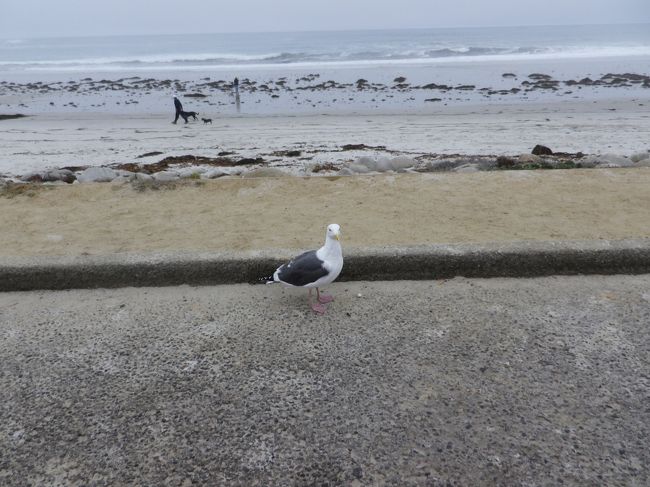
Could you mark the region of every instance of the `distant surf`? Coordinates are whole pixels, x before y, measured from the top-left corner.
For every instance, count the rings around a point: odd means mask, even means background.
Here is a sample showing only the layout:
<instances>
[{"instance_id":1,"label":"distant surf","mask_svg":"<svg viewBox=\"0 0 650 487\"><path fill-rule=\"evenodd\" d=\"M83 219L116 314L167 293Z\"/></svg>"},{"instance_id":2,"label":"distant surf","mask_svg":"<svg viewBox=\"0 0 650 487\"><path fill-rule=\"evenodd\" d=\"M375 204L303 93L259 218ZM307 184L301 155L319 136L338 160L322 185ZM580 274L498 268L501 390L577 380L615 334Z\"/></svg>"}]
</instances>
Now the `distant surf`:
<instances>
[{"instance_id":1,"label":"distant surf","mask_svg":"<svg viewBox=\"0 0 650 487\"><path fill-rule=\"evenodd\" d=\"M436 63L501 60L520 61L539 59L572 59L606 57L650 56L650 24L627 25L528 27L362 31L229 34L198 34L182 36L128 36L38 39L0 39L0 71L112 71L181 70L244 66L251 67L365 65L371 64Z\"/></svg>"}]
</instances>

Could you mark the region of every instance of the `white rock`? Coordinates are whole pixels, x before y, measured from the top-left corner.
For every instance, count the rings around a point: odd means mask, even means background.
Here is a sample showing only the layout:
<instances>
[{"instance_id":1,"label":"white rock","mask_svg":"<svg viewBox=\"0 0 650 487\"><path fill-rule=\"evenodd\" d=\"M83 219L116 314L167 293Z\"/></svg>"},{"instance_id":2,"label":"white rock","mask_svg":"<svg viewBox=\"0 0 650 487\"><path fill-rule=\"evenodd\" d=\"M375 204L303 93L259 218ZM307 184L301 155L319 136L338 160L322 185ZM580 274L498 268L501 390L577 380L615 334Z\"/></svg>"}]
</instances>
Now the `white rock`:
<instances>
[{"instance_id":1,"label":"white rock","mask_svg":"<svg viewBox=\"0 0 650 487\"><path fill-rule=\"evenodd\" d=\"M650 151L646 151L644 152L640 152L633 154L630 158L631 161L635 163L642 161L646 159L650 158Z\"/></svg>"},{"instance_id":2,"label":"white rock","mask_svg":"<svg viewBox=\"0 0 650 487\"><path fill-rule=\"evenodd\" d=\"M382 172L392 171L393 167L391 159L386 157L380 157L376 162L376 170Z\"/></svg>"},{"instance_id":3,"label":"white rock","mask_svg":"<svg viewBox=\"0 0 650 487\"><path fill-rule=\"evenodd\" d=\"M164 181L162 182L170 181L174 181L179 179L179 175L176 171L166 170L167 171L163 171L153 174L153 178L158 181Z\"/></svg>"},{"instance_id":4,"label":"white rock","mask_svg":"<svg viewBox=\"0 0 650 487\"><path fill-rule=\"evenodd\" d=\"M200 166L190 166L176 169L177 174L178 172L179 177L184 178L193 177L194 174L198 174L200 175L206 172L207 168Z\"/></svg>"},{"instance_id":5,"label":"white rock","mask_svg":"<svg viewBox=\"0 0 650 487\"><path fill-rule=\"evenodd\" d=\"M409 157L405 156L399 156L391 159L391 164L394 170L406 169L407 168L412 167L416 164L415 160Z\"/></svg>"},{"instance_id":6,"label":"white rock","mask_svg":"<svg viewBox=\"0 0 650 487\"><path fill-rule=\"evenodd\" d=\"M650 158L647 158L645 159L635 163L634 166L635 167L650 167Z\"/></svg>"},{"instance_id":7,"label":"white rock","mask_svg":"<svg viewBox=\"0 0 650 487\"><path fill-rule=\"evenodd\" d=\"M632 160L626 157L614 154L606 154L607 163L611 164L615 164L619 167L630 167L634 164Z\"/></svg>"},{"instance_id":8,"label":"white rock","mask_svg":"<svg viewBox=\"0 0 650 487\"><path fill-rule=\"evenodd\" d=\"M348 167L342 167L337 173L337 175L344 176L350 176L356 174Z\"/></svg>"},{"instance_id":9,"label":"white rock","mask_svg":"<svg viewBox=\"0 0 650 487\"><path fill-rule=\"evenodd\" d=\"M116 170L117 175L116 176L113 180L112 182L117 182L115 183L123 182L127 182L133 180L135 173L128 171L120 170Z\"/></svg>"},{"instance_id":10,"label":"white rock","mask_svg":"<svg viewBox=\"0 0 650 487\"><path fill-rule=\"evenodd\" d=\"M355 163L351 163L348 167L352 172L359 174L364 174L369 172L369 169L364 165Z\"/></svg>"},{"instance_id":11,"label":"white rock","mask_svg":"<svg viewBox=\"0 0 650 487\"><path fill-rule=\"evenodd\" d=\"M82 183L93 182L109 182L116 178L118 174L115 170L105 167L90 167L81 172L77 177L77 180Z\"/></svg>"},{"instance_id":12,"label":"white rock","mask_svg":"<svg viewBox=\"0 0 650 487\"><path fill-rule=\"evenodd\" d=\"M362 165L366 167L369 171L373 171L377 169L377 161L373 158L365 156L361 157L360 157L353 163L357 165Z\"/></svg>"},{"instance_id":13,"label":"white rock","mask_svg":"<svg viewBox=\"0 0 650 487\"><path fill-rule=\"evenodd\" d=\"M633 162L628 158L615 154L598 154L596 155L590 155L578 160L584 167L588 167L591 165L603 168L608 168L629 167L633 165Z\"/></svg>"}]
</instances>

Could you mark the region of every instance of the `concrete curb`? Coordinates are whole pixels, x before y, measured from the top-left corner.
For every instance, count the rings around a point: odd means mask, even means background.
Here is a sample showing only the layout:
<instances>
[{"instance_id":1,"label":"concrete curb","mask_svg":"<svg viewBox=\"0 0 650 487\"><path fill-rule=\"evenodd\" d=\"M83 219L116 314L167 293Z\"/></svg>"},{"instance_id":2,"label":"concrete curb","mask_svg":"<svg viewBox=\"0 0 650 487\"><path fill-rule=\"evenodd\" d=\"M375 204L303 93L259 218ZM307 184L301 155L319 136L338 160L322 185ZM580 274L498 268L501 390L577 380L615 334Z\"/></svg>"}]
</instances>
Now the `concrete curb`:
<instances>
[{"instance_id":1,"label":"concrete curb","mask_svg":"<svg viewBox=\"0 0 650 487\"><path fill-rule=\"evenodd\" d=\"M442 245L355 249L345 251L345 265L340 280L414 280L451 278L457 276L490 278L495 277L532 277L552 275L597 274L635 274L650 273L650 238L611 241L564 241ZM53 290L80 288L109 288L135 286L207 285L256 282L259 277L268 275L295 253L284 249L241 253L208 252L194 253L118 254L103 256L12 258L0 258L0 292L46 289Z\"/></svg>"}]
</instances>

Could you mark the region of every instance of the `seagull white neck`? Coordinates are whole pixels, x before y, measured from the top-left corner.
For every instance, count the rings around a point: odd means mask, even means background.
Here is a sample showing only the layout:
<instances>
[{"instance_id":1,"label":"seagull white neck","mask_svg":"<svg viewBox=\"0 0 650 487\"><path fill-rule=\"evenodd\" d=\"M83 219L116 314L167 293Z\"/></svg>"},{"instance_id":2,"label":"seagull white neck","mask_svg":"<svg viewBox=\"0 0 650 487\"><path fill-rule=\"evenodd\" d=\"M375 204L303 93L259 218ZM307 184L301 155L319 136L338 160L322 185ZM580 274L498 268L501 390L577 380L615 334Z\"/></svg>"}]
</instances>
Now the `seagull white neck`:
<instances>
[{"instance_id":1,"label":"seagull white neck","mask_svg":"<svg viewBox=\"0 0 650 487\"><path fill-rule=\"evenodd\" d=\"M319 257L328 258L337 258L342 256L342 249L341 245L339 241L332 238L327 237L325 241L325 245L318 250Z\"/></svg>"}]
</instances>

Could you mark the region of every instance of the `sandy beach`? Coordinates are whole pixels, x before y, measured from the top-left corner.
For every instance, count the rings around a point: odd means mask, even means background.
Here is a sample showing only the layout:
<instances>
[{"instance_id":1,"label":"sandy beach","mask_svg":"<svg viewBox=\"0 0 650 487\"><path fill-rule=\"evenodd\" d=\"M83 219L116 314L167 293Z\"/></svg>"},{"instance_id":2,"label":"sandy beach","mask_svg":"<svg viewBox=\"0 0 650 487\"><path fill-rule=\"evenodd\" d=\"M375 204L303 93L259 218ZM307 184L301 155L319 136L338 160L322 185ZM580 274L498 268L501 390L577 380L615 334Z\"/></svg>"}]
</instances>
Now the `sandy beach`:
<instances>
[{"instance_id":1,"label":"sandy beach","mask_svg":"<svg viewBox=\"0 0 650 487\"><path fill-rule=\"evenodd\" d=\"M20 113L26 116L0 121L0 180L53 181L47 169L68 168L66 183L8 191L0 199L1 249L3 255L65 255L174 250L245 250L269 248L302 249L320 241L324 223L335 221L343 225L347 246L360 247L465 242L614 239L649 236L650 179L650 82L644 56L571 60L533 59L528 61L407 63L328 67L315 71L305 66L239 67L241 100L238 108L230 70L224 67L184 71L58 72L10 72L0 84L0 110L5 114ZM178 95L186 108L200 112L195 122L173 124L172 96ZM77 183L100 180L95 176L82 178L86 167L109 166L108 184ZM595 167L600 169L537 171L501 171L500 169ZM560 154L530 157L538 143ZM349 177L344 175L376 172L382 163L393 167L377 176ZM182 163L169 166L165 161L182 156ZM194 160L208 161L207 167L198 167ZM246 179L250 176L294 176Z\"/></svg>"},{"instance_id":2,"label":"sandy beach","mask_svg":"<svg viewBox=\"0 0 650 487\"><path fill-rule=\"evenodd\" d=\"M114 164L156 162L164 157L191 154L210 158L227 151L237 157L263 158L267 164L300 173L306 163L333 163L339 165L361 156L404 155L415 157L429 154L502 155L529 153L536 144L547 145L556 151L629 155L647 149L650 138L650 111L632 100L568 101L547 104L503 104L449 108L436 114L396 115L353 115L251 116L214 118L212 124L195 123L172 125L170 115L141 114L123 115L84 112L72 117L67 114L45 114L1 122L0 143L4 150L0 157L0 174L20 175L46 168L72 166L97 166ZM383 146L386 150L340 151L345 144L364 144L372 147ZM275 153L289 150L301 151L300 157L284 157ZM139 155L158 152L156 156L138 159Z\"/></svg>"},{"instance_id":3,"label":"sandy beach","mask_svg":"<svg viewBox=\"0 0 650 487\"><path fill-rule=\"evenodd\" d=\"M538 143L561 152L628 155L647 150L650 137L650 81L644 56L621 58L569 59L542 59L512 62L496 61L418 63L325 67L278 66L271 68L239 67L236 73L241 77L239 106L232 86L233 70L225 68L168 71L74 72L7 72L0 84L0 114L25 114L24 118L0 120L0 176L14 177L49 168L154 163L165 157L187 155L215 157L224 152L235 158L263 158L263 166L279 167L294 174L309 174L304 165L329 163L339 167L361 156L511 155L527 153ZM174 124L172 96L179 95L185 109L199 112L196 122ZM340 151L347 144L365 144L364 151ZM286 157L285 151L300 151L300 156ZM211 124L202 123L201 118L211 118ZM156 156L137 158L156 151Z\"/></svg>"},{"instance_id":4,"label":"sandy beach","mask_svg":"<svg viewBox=\"0 0 650 487\"><path fill-rule=\"evenodd\" d=\"M0 196L0 256L97 255L122 252L258 250L263 249L306 249L321 242L326 223L337 222L343 227L345 248L446 243L650 238L650 168L536 171L507 171L467 174L414 174L348 177L229 179L173 183L165 189L139 189L132 184L81 184L58 186L35 185L31 191L11 197Z\"/></svg>"}]
</instances>

